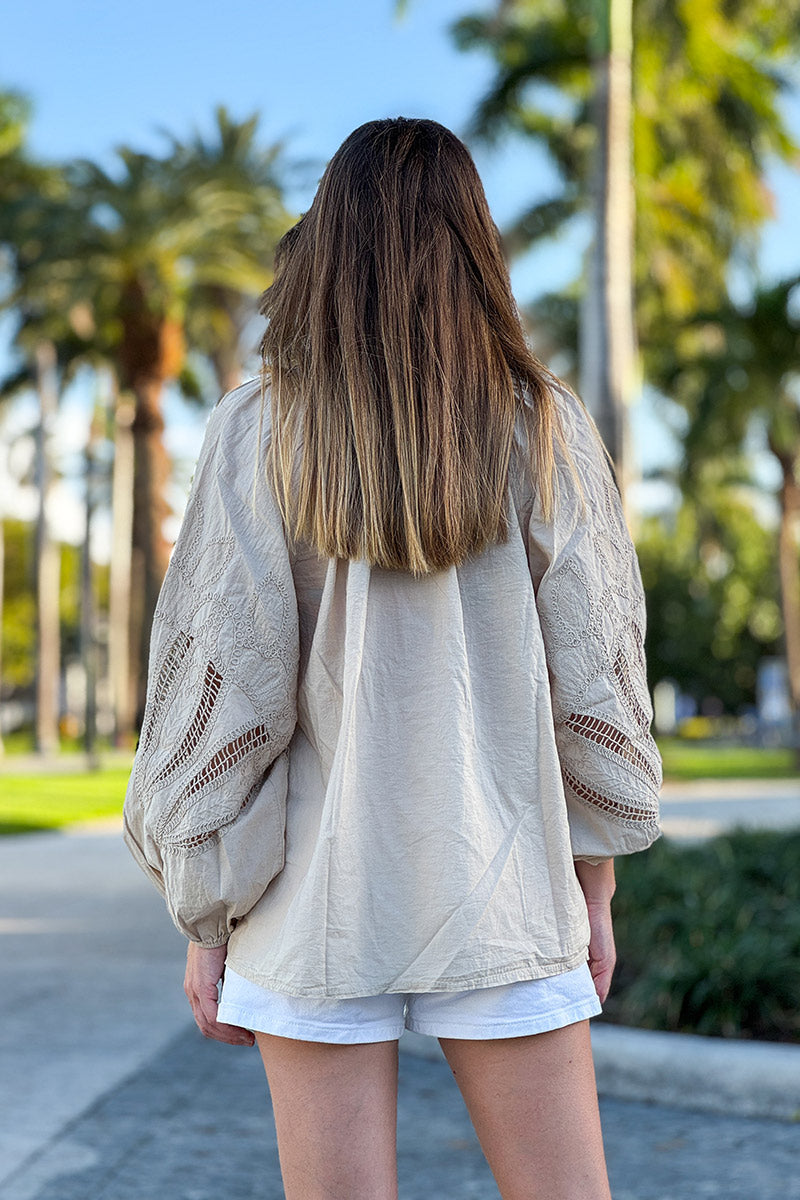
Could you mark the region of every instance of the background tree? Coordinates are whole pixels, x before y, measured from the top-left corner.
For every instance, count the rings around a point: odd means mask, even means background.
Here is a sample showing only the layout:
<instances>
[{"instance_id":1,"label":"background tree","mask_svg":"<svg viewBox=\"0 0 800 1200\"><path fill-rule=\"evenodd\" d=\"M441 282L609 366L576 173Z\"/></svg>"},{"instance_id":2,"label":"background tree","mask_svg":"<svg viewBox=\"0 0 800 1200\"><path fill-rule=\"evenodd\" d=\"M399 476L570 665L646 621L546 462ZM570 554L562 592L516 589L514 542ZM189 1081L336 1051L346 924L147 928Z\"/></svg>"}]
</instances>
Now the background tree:
<instances>
[{"instance_id":1,"label":"background tree","mask_svg":"<svg viewBox=\"0 0 800 1200\"><path fill-rule=\"evenodd\" d=\"M196 396L198 388L185 364L188 345L210 360L223 390L240 379L242 332L256 297L270 281L273 246L293 220L281 200L282 143L260 148L255 117L238 124L219 108L214 137L182 143L173 138L167 155L153 156L122 147L112 170L81 159L47 175L20 177L19 186L0 197L0 243L7 249L6 305L16 311L18 368L2 383L5 396L42 384L47 401L54 402L80 365L88 364L110 382L108 390L114 406L116 455L114 501L115 550L112 568L112 652L121 733L142 706L151 621L170 550L163 531L170 466L163 441L165 386L176 380ZM57 603L59 588L51 582L41 590L40 618ZM120 670L121 652L128 646L129 671Z\"/></svg>"},{"instance_id":2,"label":"background tree","mask_svg":"<svg viewBox=\"0 0 800 1200\"><path fill-rule=\"evenodd\" d=\"M19 176L27 169L23 151L28 121L28 107L16 93L0 92L0 215L14 198ZM3 621L5 541L4 534L4 519L6 514L0 508L0 704L2 704L3 654L3 641L2 637ZM5 292L7 284L7 276L10 266L7 246L3 244L4 231L0 223L0 277ZM3 751L2 721L0 721L0 755Z\"/></svg>"},{"instance_id":3,"label":"background tree","mask_svg":"<svg viewBox=\"0 0 800 1200\"><path fill-rule=\"evenodd\" d=\"M191 337L207 352L225 380L232 378L236 297L255 296L269 280L268 250L292 220L279 205L276 178L267 203L266 169L256 187L239 160L238 171L216 174L210 156L176 145L168 156L158 157L120 148L116 173L82 160L68 168L74 206L82 213L82 232L60 266L69 283L74 302L90 309L94 334L113 362L123 404L128 394L134 399L131 427L134 466L131 568L130 572L131 686L141 716L152 616L171 550L162 529L168 510L165 491L171 469L164 443L164 388L180 377L185 365L187 343ZM219 159L247 159L247 132L219 115ZM253 145L253 125L248 151L254 163L260 162Z\"/></svg>"},{"instance_id":4,"label":"background tree","mask_svg":"<svg viewBox=\"0 0 800 1200\"><path fill-rule=\"evenodd\" d=\"M800 314L796 306L800 295L800 273L773 284L758 286L749 302L737 305L729 298L708 312L699 312L684 327L670 351L665 346L659 357L658 385L683 406L690 420L685 438L684 485L688 495L694 495L695 482L710 462L740 453L753 442L770 453L778 469L777 499L779 512L778 559L786 657L796 726L800 736Z\"/></svg>"},{"instance_id":5,"label":"background tree","mask_svg":"<svg viewBox=\"0 0 800 1200\"><path fill-rule=\"evenodd\" d=\"M633 0L632 121L635 215L633 279L637 340L642 359L639 375L650 378L661 352L696 308L710 308L725 296L730 260L753 254L755 231L771 212L771 198L762 180L768 156L790 159L798 153L776 103L792 82L787 57L800 36L800 0L704 1L690 6L675 0ZM504 232L508 256L517 255L543 239L560 234L591 210L598 134L595 100L597 77L593 64L599 24L610 12L609 1L511 0L487 15L464 17L452 27L458 46L490 53L497 66L495 78L476 110L467 135L487 145L512 132L542 145L558 173L559 185L553 195L533 201ZM533 325L543 325L551 346L571 350L576 361L580 339L580 299L588 285L585 277L562 293L546 293L527 310Z\"/></svg>"},{"instance_id":6,"label":"background tree","mask_svg":"<svg viewBox=\"0 0 800 1200\"><path fill-rule=\"evenodd\" d=\"M760 658L778 652L782 630L776 543L772 531L764 529L752 501L758 494L744 460L733 458L707 462L695 472L692 500L686 498L671 518L647 517L641 521L637 547L648 604L646 647L651 688L661 679L670 678L700 706L710 697L720 701L729 714L754 707L757 669Z\"/></svg>"},{"instance_id":7,"label":"background tree","mask_svg":"<svg viewBox=\"0 0 800 1200\"><path fill-rule=\"evenodd\" d=\"M67 232L62 220L66 182L59 168L34 163L27 155L24 142L29 114L27 102L12 93L0 96L0 244L3 262L3 307L16 309L17 328L14 340L19 357L19 367L4 381L0 396L4 402L24 385L31 385L37 397L39 413L36 428L36 481L39 497L35 537L36 693L36 748L45 754L58 749L59 661L59 552L50 530L48 503L54 472L51 460L51 433L59 395L59 372L55 339L65 335L69 322L63 310L48 306L40 286L31 286L31 272L40 259L53 249L56 229L61 237Z\"/></svg>"},{"instance_id":8,"label":"background tree","mask_svg":"<svg viewBox=\"0 0 800 1200\"><path fill-rule=\"evenodd\" d=\"M29 106L18 94L9 92L0 92L0 278L4 292L8 289L11 266L8 242L8 230L5 226L4 214L15 200L22 181L28 173L28 164L24 151L24 147L29 117ZM0 507L0 706L2 702L3 656L3 640L2 636L5 586L5 546L4 525L5 513ZM3 751L3 727L0 719L0 755Z\"/></svg>"},{"instance_id":9,"label":"background tree","mask_svg":"<svg viewBox=\"0 0 800 1200\"><path fill-rule=\"evenodd\" d=\"M185 189L193 194L196 203L202 205L204 196L214 205L221 186L239 209L238 219L234 213L226 238L222 262L212 241L198 258L195 282L188 299L186 320L188 342L211 360L220 395L241 383L244 362L250 351L242 342L255 314L254 301L272 280L272 261L276 243L296 218L286 210L283 194L288 178L310 165L288 160L284 141L263 145L258 138L259 119L257 113L237 123L222 105L215 110L215 124L210 139L197 132L185 142L171 137L169 158Z\"/></svg>"}]
</instances>

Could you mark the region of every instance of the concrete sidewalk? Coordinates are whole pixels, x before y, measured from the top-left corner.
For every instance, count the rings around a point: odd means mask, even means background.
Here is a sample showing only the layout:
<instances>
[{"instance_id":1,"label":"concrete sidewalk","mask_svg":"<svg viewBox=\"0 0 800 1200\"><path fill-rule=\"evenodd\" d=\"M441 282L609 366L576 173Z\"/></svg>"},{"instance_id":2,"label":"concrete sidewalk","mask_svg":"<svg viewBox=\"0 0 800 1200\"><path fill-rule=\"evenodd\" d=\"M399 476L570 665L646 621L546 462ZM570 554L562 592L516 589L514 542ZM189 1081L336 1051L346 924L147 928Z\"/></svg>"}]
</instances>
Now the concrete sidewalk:
<instances>
[{"instance_id":1,"label":"concrete sidewalk","mask_svg":"<svg viewBox=\"0 0 800 1200\"><path fill-rule=\"evenodd\" d=\"M0 1179L40 1149L70 1121L133 1072L187 1026L187 1006L182 990L184 941L169 921L162 900L139 872L121 840L117 824L112 831L76 834L47 833L0 838L0 930L3 950L0 1001Z\"/></svg>"},{"instance_id":2,"label":"concrete sidewalk","mask_svg":"<svg viewBox=\"0 0 800 1200\"><path fill-rule=\"evenodd\" d=\"M700 780L664 783L660 799L663 832L665 836L681 840L701 840L730 830L737 826L752 829L784 829L800 827L800 778L768 780Z\"/></svg>"},{"instance_id":3,"label":"concrete sidewalk","mask_svg":"<svg viewBox=\"0 0 800 1200\"><path fill-rule=\"evenodd\" d=\"M181 1034L55 1136L0 1186L0 1200L218 1200L280 1200L283 1194L267 1090L257 1051L207 1042L193 1028ZM800 1200L797 1154L800 1128L787 1123L732 1118L602 1098L600 1108L614 1200ZM398 1163L401 1200L488 1200L499 1196L450 1071L444 1063L401 1054L398 1126Z\"/></svg>"},{"instance_id":4,"label":"concrete sidewalk","mask_svg":"<svg viewBox=\"0 0 800 1200\"><path fill-rule=\"evenodd\" d=\"M262 1072L257 1053L207 1042L195 1031L182 990L185 941L171 926L161 899L135 867L116 829L0 838L0 932L4 933L3 984L0 993L0 1200L148 1200L157 1195L182 1200L281 1196ZM602 1108L615 1200L676 1200L688 1195L750 1200L800 1200L795 1158L800 1150L800 1124L696 1113L603 1097ZM403 1054L399 1126L403 1197L496 1196L450 1072L442 1060ZM614 1066L645 1062L638 1075L663 1099L663 1081L674 1076L674 1041L667 1050L646 1056L641 1042L629 1052L613 1047L608 1056ZM791 1078L796 1048L767 1047L788 1063ZM690 1042L696 1081L710 1075ZM692 1085L683 1080L676 1096L693 1102ZM603 1085L600 1045L595 1043L601 1089ZM424 1038L429 1053L438 1043Z\"/></svg>"}]
</instances>

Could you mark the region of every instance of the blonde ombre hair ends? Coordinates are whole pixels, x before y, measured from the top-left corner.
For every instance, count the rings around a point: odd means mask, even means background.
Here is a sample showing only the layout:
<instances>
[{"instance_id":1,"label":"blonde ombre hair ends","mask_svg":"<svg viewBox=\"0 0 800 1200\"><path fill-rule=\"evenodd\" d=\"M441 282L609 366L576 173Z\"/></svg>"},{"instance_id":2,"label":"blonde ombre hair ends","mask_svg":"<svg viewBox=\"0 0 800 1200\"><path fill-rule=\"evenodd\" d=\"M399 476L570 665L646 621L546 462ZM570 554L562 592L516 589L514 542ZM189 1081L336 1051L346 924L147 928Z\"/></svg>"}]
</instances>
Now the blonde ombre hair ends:
<instances>
[{"instance_id":1,"label":"blonde ombre hair ends","mask_svg":"<svg viewBox=\"0 0 800 1200\"><path fill-rule=\"evenodd\" d=\"M517 414L523 413L538 500L546 518L554 507L554 439L561 440L551 382L556 379L526 345L499 239L475 165L466 147L451 131L431 120L396 118L366 122L347 138L327 165L311 207L278 244L273 282L263 295L260 310L268 322L261 344L264 386L270 389L271 431L266 466L290 537L313 545L322 556L364 559L371 565L423 575L457 564L508 535L508 480Z\"/></svg>"}]
</instances>

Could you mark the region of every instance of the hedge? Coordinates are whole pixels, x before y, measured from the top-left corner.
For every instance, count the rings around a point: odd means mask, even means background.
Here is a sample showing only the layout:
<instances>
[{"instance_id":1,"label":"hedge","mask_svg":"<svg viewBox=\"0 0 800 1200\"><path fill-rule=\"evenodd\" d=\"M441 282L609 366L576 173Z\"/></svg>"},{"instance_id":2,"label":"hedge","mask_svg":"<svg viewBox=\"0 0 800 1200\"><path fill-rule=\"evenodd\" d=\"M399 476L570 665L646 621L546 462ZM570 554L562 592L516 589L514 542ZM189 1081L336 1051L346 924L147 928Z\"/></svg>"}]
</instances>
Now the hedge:
<instances>
[{"instance_id":1,"label":"hedge","mask_svg":"<svg viewBox=\"0 0 800 1200\"><path fill-rule=\"evenodd\" d=\"M612 905L619 963L603 1013L606 1020L639 1027L716 1036L800 1042L800 829L788 831L734 831L698 845L683 845L661 839L645 852L616 859L617 891Z\"/></svg>"}]
</instances>

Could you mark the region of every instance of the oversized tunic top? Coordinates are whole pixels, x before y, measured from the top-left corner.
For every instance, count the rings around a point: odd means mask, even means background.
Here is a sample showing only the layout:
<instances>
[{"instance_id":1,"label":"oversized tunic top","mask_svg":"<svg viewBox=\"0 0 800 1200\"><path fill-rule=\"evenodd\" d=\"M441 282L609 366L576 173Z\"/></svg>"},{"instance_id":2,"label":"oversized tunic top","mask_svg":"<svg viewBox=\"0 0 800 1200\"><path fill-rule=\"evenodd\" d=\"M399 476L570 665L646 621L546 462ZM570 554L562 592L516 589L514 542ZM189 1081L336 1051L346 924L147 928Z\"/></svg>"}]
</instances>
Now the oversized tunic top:
<instances>
[{"instance_id":1,"label":"oversized tunic top","mask_svg":"<svg viewBox=\"0 0 800 1200\"><path fill-rule=\"evenodd\" d=\"M555 394L583 499L561 451L557 451L558 502L555 519L544 521L525 456L513 455L509 478L509 538L455 566L421 577L352 560L322 558L308 545L291 543L263 469L258 469L270 436L268 401L259 438L260 384L255 380L224 396L209 418L185 513L157 605L151 638L146 710L124 805L124 838L137 861L163 893L174 922L190 939L210 948L228 942L228 963L238 974L279 992L318 998L460 990L558 974L586 961L590 926L573 859L594 861L646 848L659 834L660 759L649 729L652 715L644 665L645 610L638 564L602 445L583 404L566 389Z\"/></svg>"}]
</instances>

